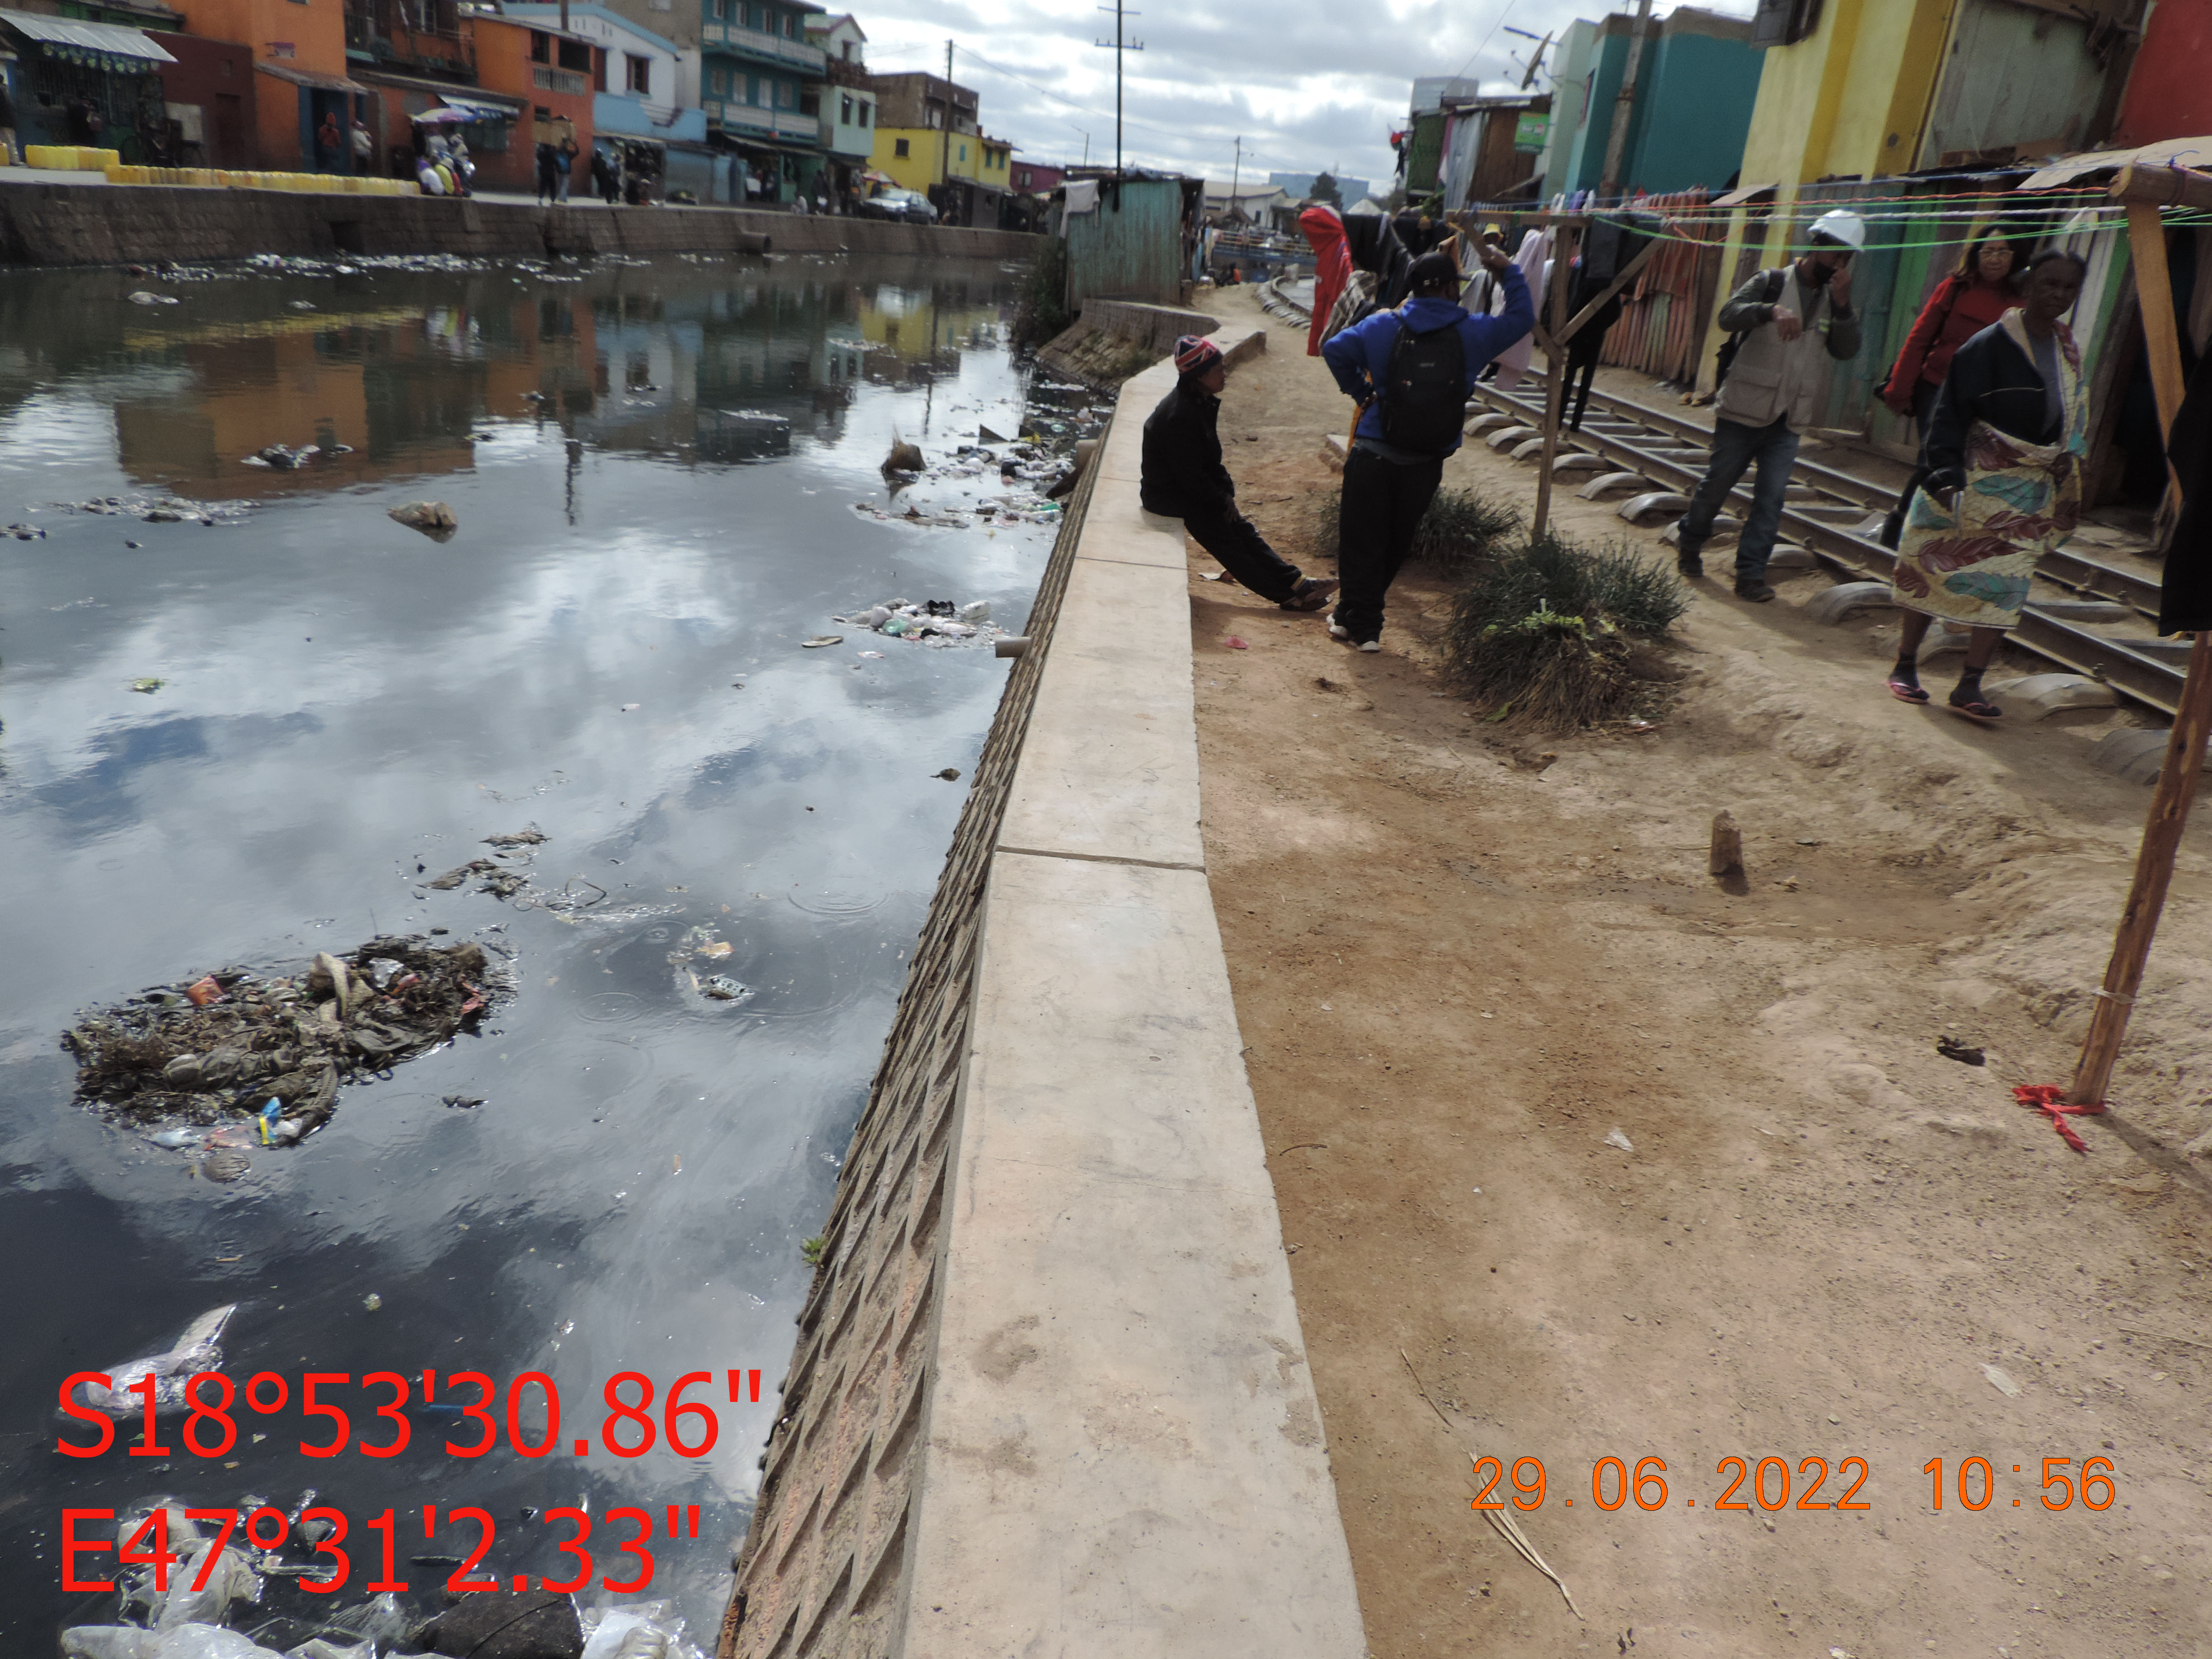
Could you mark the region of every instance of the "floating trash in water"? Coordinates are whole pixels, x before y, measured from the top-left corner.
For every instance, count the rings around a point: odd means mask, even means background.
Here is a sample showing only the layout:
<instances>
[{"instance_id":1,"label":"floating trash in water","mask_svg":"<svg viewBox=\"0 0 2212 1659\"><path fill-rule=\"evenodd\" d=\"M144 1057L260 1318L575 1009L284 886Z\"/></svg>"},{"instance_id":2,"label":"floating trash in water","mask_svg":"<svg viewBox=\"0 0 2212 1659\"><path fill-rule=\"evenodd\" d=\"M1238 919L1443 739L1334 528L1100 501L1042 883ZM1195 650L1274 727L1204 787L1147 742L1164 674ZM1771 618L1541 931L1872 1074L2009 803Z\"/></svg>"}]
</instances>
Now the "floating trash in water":
<instances>
[{"instance_id":1,"label":"floating trash in water","mask_svg":"<svg viewBox=\"0 0 2212 1659\"><path fill-rule=\"evenodd\" d=\"M835 646L843 642L843 635L825 635L813 636L802 642L802 648L817 649Z\"/></svg>"},{"instance_id":2,"label":"floating trash in water","mask_svg":"<svg viewBox=\"0 0 2212 1659\"><path fill-rule=\"evenodd\" d=\"M200 1124L254 1122L265 1145L295 1144L331 1115L342 1082L361 1074L380 1073L471 1028L504 988L482 947L472 941L442 948L411 935L372 939L347 960L325 951L293 976L258 977L241 969L221 969L190 988L212 987L221 998L201 1006L187 994L166 987L83 1018L63 1040L77 1058L79 1098L134 1117L179 1116ZM198 1168L211 1181L235 1181L251 1168L245 1153L212 1139Z\"/></svg>"},{"instance_id":3,"label":"floating trash in water","mask_svg":"<svg viewBox=\"0 0 2212 1659\"><path fill-rule=\"evenodd\" d=\"M190 1377L202 1371L220 1370L223 1360L219 1340L236 1306L227 1304L204 1313L189 1324L168 1349L102 1368L111 1382L107 1388L88 1381L71 1392L70 1399L119 1421L143 1411L148 1395L143 1384L151 1378L153 1410L158 1414L170 1414L186 1410L185 1388Z\"/></svg>"},{"instance_id":4,"label":"floating trash in water","mask_svg":"<svg viewBox=\"0 0 2212 1659\"><path fill-rule=\"evenodd\" d=\"M161 690L167 682L158 678L146 678L134 680L130 688L131 691L151 695Z\"/></svg>"},{"instance_id":5,"label":"floating trash in water","mask_svg":"<svg viewBox=\"0 0 2212 1659\"><path fill-rule=\"evenodd\" d=\"M990 622L988 601L975 601L962 607L945 599L915 602L899 597L832 618L848 626L868 628L879 635L940 646L994 638L1005 632ZM862 656L882 654L863 651Z\"/></svg>"},{"instance_id":6,"label":"floating trash in water","mask_svg":"<svg viewBox=\"0 0 2212 1659\"><path fill-rule=\"evenodd\" d=\"M726 975L718 975L699 980L700 989L708 998L718 1000L732 1001L744 1000L752 994L751 988Z\"/></svg>"},{"instance_id":7,"label":"floating trash in water","mask_svg":"<svg viewBox=\"0 0 2212 1659\"><path fill-rule=\"evenodd\" d=\"M363 1298L363 1307L366 1311L372 1312L379 1311L383 1304L380 1294L371 1292Z\"/></svg>"}]
</instances>

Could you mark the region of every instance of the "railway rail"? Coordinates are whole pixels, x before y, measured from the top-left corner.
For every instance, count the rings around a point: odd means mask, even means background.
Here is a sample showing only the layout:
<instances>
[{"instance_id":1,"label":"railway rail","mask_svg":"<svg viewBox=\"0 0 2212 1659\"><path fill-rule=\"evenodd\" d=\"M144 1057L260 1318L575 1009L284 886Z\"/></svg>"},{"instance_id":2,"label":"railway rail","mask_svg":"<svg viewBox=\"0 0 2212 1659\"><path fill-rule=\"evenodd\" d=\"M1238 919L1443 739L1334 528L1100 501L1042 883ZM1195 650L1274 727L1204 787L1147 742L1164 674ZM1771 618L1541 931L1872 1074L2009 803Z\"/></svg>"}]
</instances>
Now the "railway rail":
<instances>
[{"instance_id":1,"label":"railway rail","mask_svg":"<svg viewBox=\"0 0 2212 1659\"><path fill-rule=\"evenodd\" d=\"M2038 583L2011 641L2062 668L2100 680L2124 698L2172 717L2185 672L2189 641L2156 639L2147 627L2157 616L2160 586L2155 570L2119 551L2109 558L2069 547L2045 556L2037 567ZM1705 472L1711 433L1697 422L1616 394L1594 389L1582 431L1561 431L1554 461L1555 477L1585 471L1598 472L1579 492L1593 501L1617 491L1692 493ZM1874 514L1887 512L1895 489L1826 462L1799 459L1782 516L1783 536L1832 573L1853 580L1888 580L1894 556L1876 539ZM1522 459L1539 459L1543 410L1540 381L1526 392L1480 385L1469 410L1468 432ZM1740 485L1731 502L1748 504L1749 492Z\"/></svg>"}]
</instances>

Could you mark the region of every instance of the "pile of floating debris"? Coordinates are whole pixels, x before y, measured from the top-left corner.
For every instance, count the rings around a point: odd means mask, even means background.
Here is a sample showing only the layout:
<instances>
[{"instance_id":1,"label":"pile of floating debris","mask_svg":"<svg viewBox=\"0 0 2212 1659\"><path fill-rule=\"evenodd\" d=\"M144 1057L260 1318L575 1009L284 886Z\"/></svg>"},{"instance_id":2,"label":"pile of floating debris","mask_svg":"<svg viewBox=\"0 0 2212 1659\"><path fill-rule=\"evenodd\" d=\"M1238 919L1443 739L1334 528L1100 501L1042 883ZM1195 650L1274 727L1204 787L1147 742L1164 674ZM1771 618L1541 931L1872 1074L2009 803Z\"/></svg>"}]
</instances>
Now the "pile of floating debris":
<instances>
[{"instance_id":1,"label":"pile of floating debris","mask_svg":"<svg viewBox=\"0 0 2212 1659\"><path fill-rule=\"evenodd\" d=\"M196 522L204 525L237 521L260 504L243 500L196 501L176 496L108 497L52 504L58 510L75 514L130 517L147 523Z\"/></svg>"},{"instance_id":2,"label":"pile of floating debris","mask_svg":"<svg viewBox=\"0 0 2212 1659\"><path fill-rule=\"evenodd\" d=\"M989 602L979 600L962 606L943 599L915 602L898 597L832 619L848 626L867 628L882 635L942 647L972 641L986 641L1005 632L990 620ZM827 638L827 644L842 641Z\"/></svg>"},{"instance_id":3,"label":"pile of floating debris","mask_svg":"<svg viewBox=\"0 0 2212 1659\"><path fill-rule=\"evenodd\" d=\"M222 969L186 985L155 987L125 1003L85 1018L62 1039L77 1058L79 1097L131 1119L175 1118L202 1125L250 1119L264 1145L295 1144L332 1115L340 1085L357 1073L381 1072L472 1030L507 985L477 943L440 946L421 935L372 938L346 958L323 951L304 970L289 976L259 976L240 968Z\"/></svg>"}]
</instances>

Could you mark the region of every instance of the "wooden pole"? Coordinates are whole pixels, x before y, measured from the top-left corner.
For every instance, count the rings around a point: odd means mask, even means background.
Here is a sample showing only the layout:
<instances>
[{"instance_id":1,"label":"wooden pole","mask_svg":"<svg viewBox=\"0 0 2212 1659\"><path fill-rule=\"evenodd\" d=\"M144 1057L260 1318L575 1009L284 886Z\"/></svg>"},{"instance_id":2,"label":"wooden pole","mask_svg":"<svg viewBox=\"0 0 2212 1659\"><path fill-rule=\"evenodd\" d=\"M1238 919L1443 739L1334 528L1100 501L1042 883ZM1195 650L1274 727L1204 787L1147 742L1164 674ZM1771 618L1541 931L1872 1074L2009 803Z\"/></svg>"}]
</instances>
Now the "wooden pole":
<instances>
[{"instance_id":1,"label":"wooden pole","mask_svg":"<svg viewBox=\"0 0 2212 1659\"><path fill-rule=\"evenodd\" d=\"M1565 345L1561 331L1567 319L1567 296L1571 280L1571 264L1577 240L1574 228L1557 226L1546 302L1553 320L1547 352L1548 368L1537 497L1532 518L1531 536L1542 536L1547 525L1555 459L1565 397L1566 370Z\"/></svg>"},{"instance_id":2,"label":"wooden pole","mask_svg":"<svg viewBox=\"0 0 2212 1659\"><path fill-rule=\"evenodd\" d=\"M2208 737L2212 737L2212 633L2200 632L2195 636L2163 766L2157 781L2131 884L2068 1099L2073 1104L2100 1104L2104 1101L2158 926L2177 854L2202 773ZM2157 204L2174 185L2152 178L2137 180L2131 167L2116 179L2112 194L2126 202L2134 272L2162 441L2181 404L2183 379L2164 236Z\"/></svg>"},{"instance_id":3,"label":"wooden pole","mask_svg":"<svg viewBox=\"0 0 2212 1659\"><path fill-rule=\"evenodd\" d=\"M2199 632L2193 641L2179 707L2152 802L2133 878L2068 1100L2075 1104L2098 1104L2104 1101L2165 902L2177 853L2202 773L2208 738L2212 736L2212 633Z\"/></svg>"}]
</instances>

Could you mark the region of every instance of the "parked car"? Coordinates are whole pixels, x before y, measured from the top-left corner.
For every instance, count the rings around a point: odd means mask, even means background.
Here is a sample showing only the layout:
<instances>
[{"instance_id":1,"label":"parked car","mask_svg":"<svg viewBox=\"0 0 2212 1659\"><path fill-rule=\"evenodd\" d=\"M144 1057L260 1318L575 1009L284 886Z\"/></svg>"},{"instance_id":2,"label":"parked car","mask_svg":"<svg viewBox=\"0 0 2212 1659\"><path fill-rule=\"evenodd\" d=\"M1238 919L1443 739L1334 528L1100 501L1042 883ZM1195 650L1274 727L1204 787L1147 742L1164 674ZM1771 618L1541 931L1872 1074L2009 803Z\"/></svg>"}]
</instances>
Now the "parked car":
<instances>
[{"instance_id":1,"label":"parked car","mask_svg":"<svg viewBox=\"0 0 2212 1659\"><path fill-rule=\"evenodd\" d=\"M934 223L938 216L937 210L922 194L910 190L893 188L885 190L875 197L865 199L858 205L860 216L880 218L906 222Z\"/></svg>"}]
</instances>

